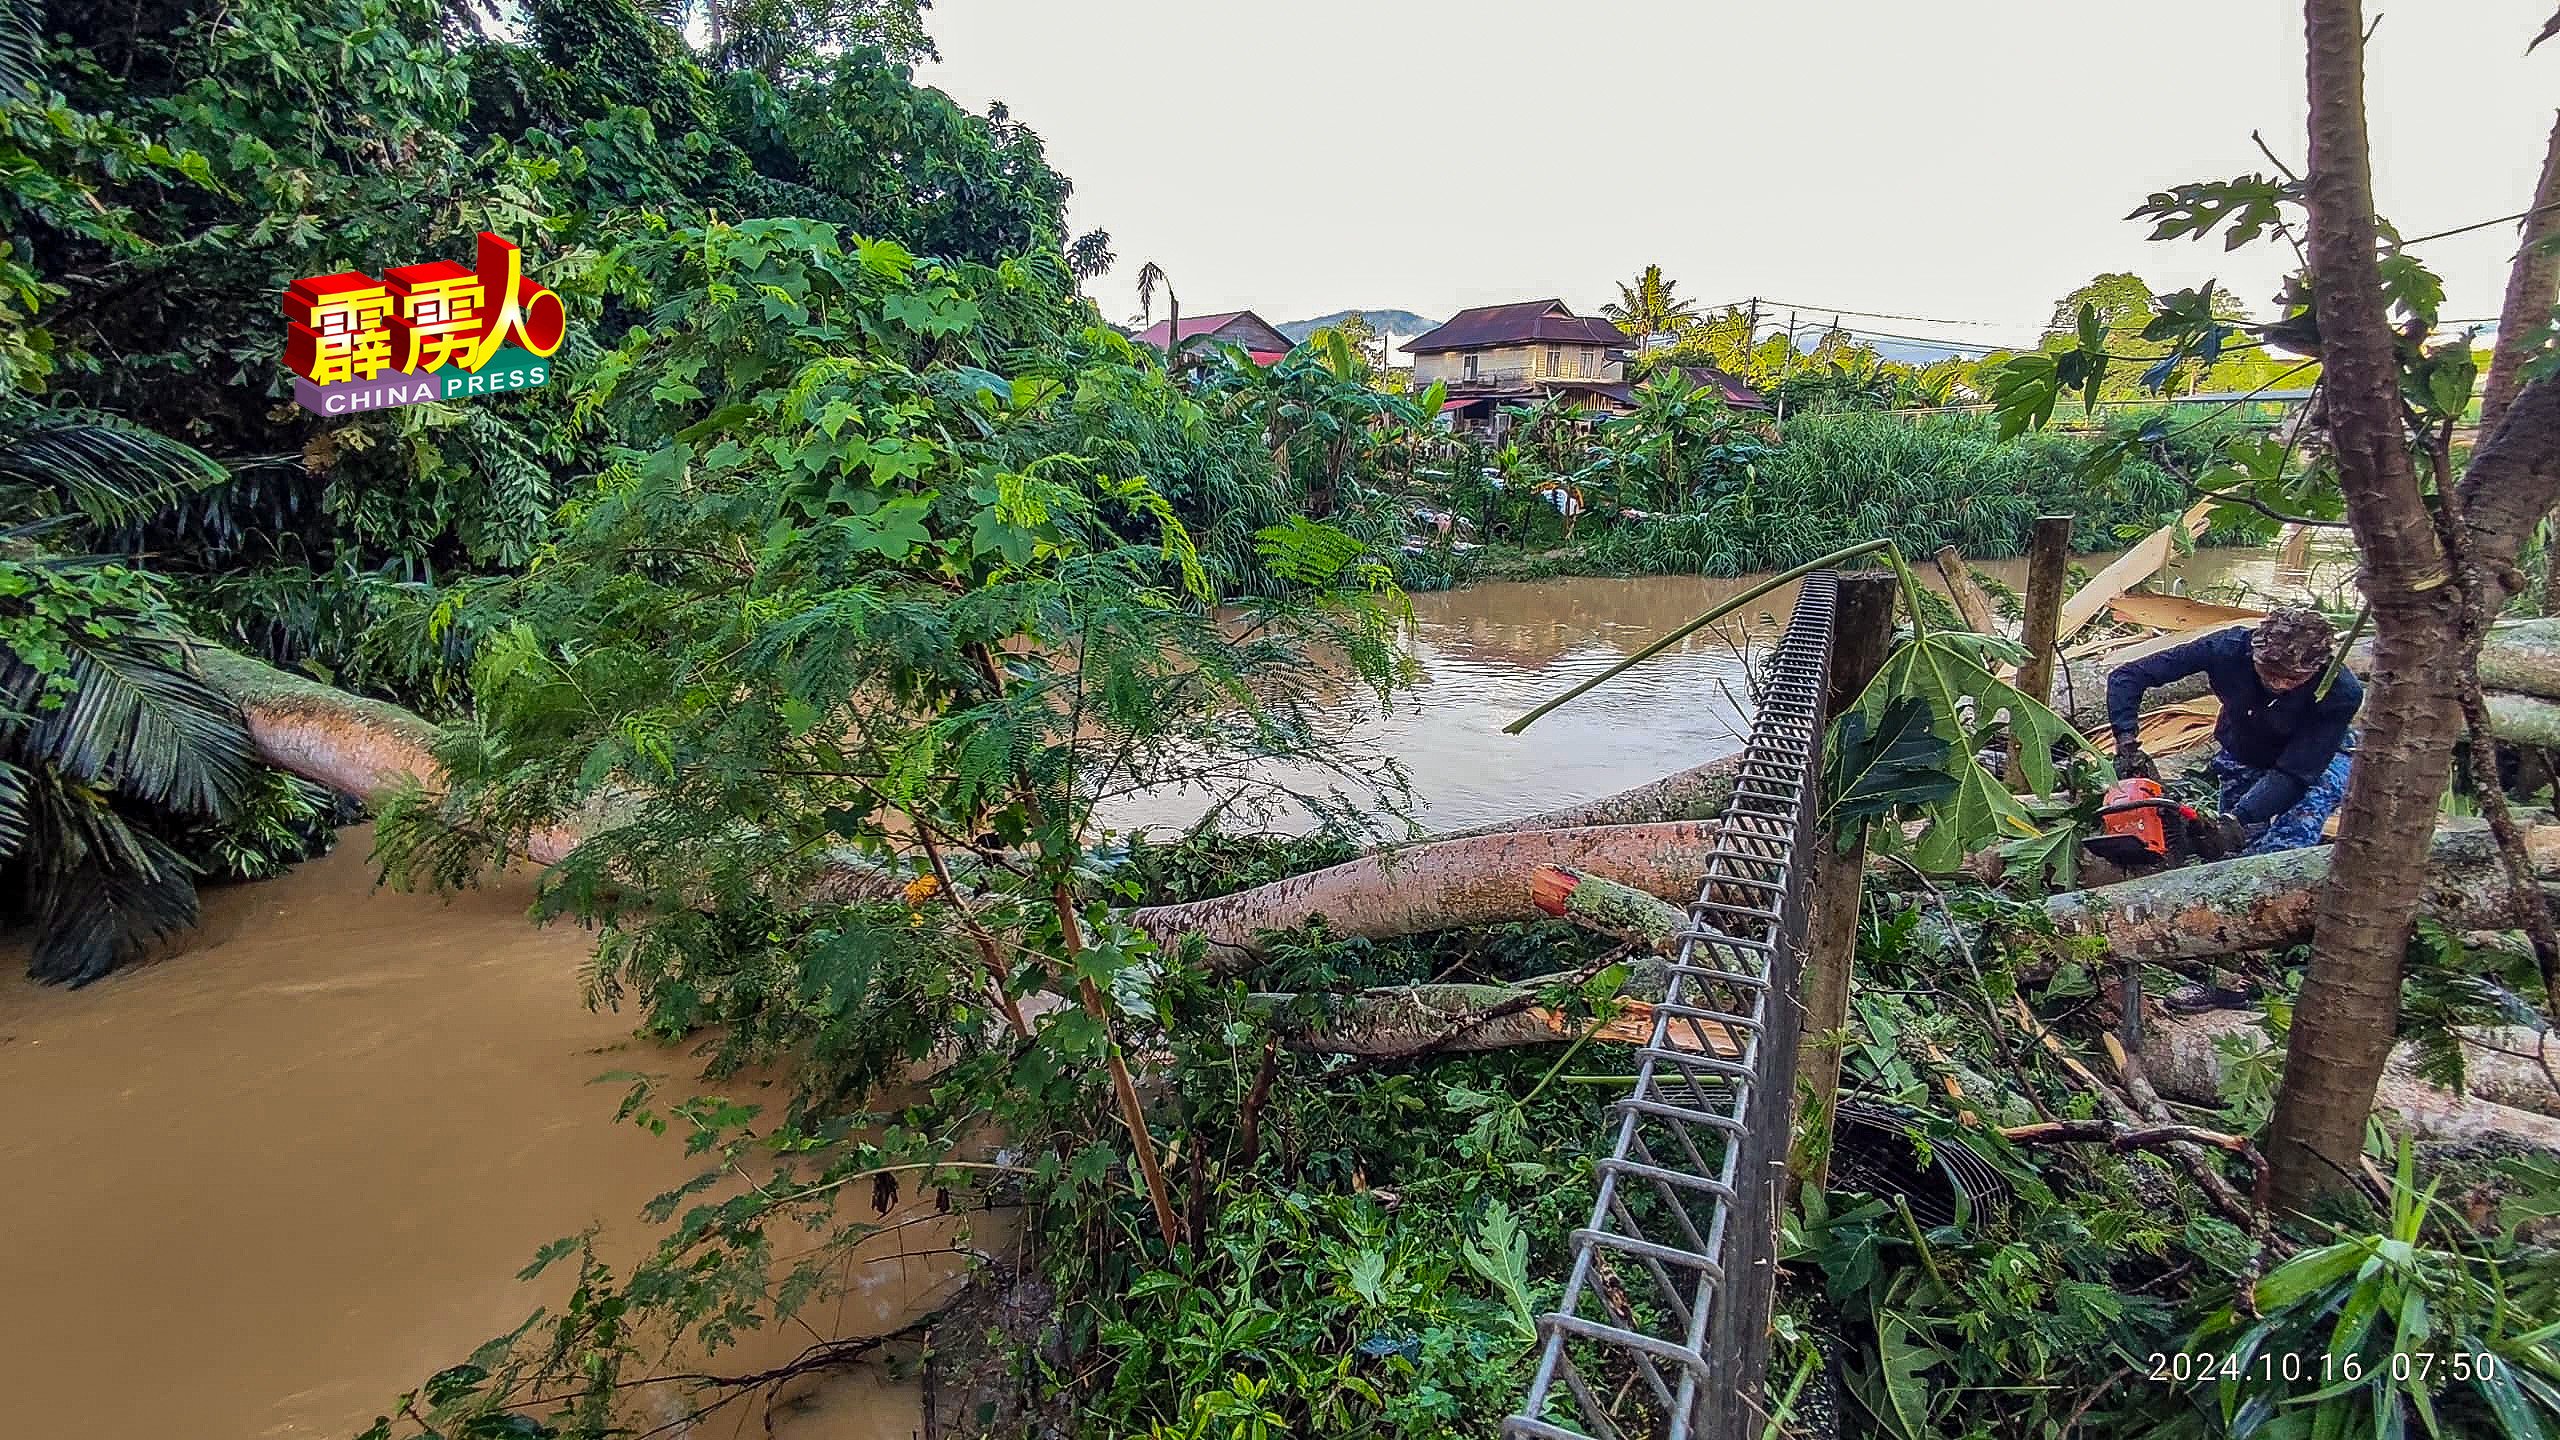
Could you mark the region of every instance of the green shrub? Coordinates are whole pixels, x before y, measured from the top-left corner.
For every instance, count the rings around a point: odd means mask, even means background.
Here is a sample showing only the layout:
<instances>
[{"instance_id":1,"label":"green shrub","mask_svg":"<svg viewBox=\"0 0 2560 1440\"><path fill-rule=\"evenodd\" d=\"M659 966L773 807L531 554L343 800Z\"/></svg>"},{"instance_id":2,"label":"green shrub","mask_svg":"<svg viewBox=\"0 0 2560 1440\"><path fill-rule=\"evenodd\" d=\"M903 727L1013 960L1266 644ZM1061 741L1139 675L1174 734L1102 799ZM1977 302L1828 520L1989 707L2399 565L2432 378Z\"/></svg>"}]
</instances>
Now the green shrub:
<instances>
[{"instance_id":1,"label":"green shrub","mask_svg":"<svg viewBox=\"0 0 2560 1440\"><path fill-rule=\"evenodd\" d=\"M1778 448L1758 450L1751 465L1735 473L1710 454L1700 462L1710 478L1703 511L1620 523L1592 536L1584 548L1585 568L1626 573L1733 575L1787 568L1863 539L1891 537L1910 555L1953 544L1975 559L2023 554L2039 514L2073 514L2075 547L2085 552L2114 548L2155 527L2186 504L2186 491L2174 477L2145 459L2128 462L2113 478L2094 482L2081 473L2087 441L2047 433L2003 442L1989 418L1854 412L1803 416L1787 422Z\"/></svg>"}]
</instances>

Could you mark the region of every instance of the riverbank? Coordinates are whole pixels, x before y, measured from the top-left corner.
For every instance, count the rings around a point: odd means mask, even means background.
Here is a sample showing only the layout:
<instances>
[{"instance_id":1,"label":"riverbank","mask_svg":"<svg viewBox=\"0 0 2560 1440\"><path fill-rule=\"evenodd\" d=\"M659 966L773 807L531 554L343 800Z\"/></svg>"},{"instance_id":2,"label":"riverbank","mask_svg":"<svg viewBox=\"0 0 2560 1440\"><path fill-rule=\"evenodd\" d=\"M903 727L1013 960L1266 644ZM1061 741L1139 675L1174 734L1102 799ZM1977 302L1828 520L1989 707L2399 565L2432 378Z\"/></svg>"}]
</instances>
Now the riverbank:
<instances>
[{"instance_id":1,"label":"riverbank","mask_svg":"<svg viewBox=\"0 0 2560 1440\"><path fill-rule=\"evenodd\" d=\"M1559 539L1524 544L1499 542L1458 547L1426 542L1399 554L1399 578L1409 592L1428 593L1491 582L1525 582L1558 579L1624 579L1696 577L1714 579L1745 580L1786 567L1772 566L1741 572L1669 566L1614 529L1567 545ZM2015 588L2024 584L2024 546L1980 548L1964 551L1969 564ZM2132 536L2075 529L2073 566L2084 574L2103 568ZM2252 552L2263 548L2209 531L2197 548L2202 551ZM1904 552L1915 564L1935 553L1934 547Z\"/></svg>"},{"instance_id":2,"label":"riverbank","mask_svg":"<svg viewBox=\"0 0 2560 1440\"><path fill-rule=\"evenodd\" d=\"M1677 437L1604 426L1598 436L1519 433L1499 450L1452 460L1419 506L1455 517L1454 536L1481 548L1452 553L1435 522L1422 524L1423 544L1401 564L1409 588L1426 589L1472 577L1528 579L1570 575L1699 575L1722 578L1784 570L1865 540L1891 538L1916 560L1950 544L1976 562L2024 555L2040 515L2071 515L2074 550L2090 554L2132 543L2192 505L2194 493L2148 445L2115 452L2138 432L2140 417L2121 417L2107 441L2051 433L2004 437L1989 417L1847 411L1799 414L1778 427ZM1553 499L1560 485L1583 503L1570 544ZM2200 431L2169 447L2190 472L2205 459ZM2217 543L2250 543L2262 536L2237 532L2206 536ZM1680 460L1665 471L1661 450L1678 439Z\"/></svg>"}]
</instances>

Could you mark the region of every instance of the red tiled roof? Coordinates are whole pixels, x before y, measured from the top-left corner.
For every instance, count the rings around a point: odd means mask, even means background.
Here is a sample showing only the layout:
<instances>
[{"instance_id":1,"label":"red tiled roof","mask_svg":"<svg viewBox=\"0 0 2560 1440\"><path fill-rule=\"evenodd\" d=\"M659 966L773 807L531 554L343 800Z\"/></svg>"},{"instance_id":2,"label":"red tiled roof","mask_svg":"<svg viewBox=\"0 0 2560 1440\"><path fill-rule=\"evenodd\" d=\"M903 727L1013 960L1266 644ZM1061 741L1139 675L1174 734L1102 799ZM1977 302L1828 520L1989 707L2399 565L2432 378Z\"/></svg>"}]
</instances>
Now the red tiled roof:
<instances>
[{"instance_id":1,"label":"red tiled roof","mask_svg":"<svg viewBox=\"0 0 2560 1440\"><path fill-rule=\"evenodd\" d=\"M1536 342L1625 345L1629 338L1604 319L1575 317L1560 300L1551 299L1473 308L1461 312L1440 327L1401 347L1406 353L1418 354Z\"/></svg>"}]
</instances>

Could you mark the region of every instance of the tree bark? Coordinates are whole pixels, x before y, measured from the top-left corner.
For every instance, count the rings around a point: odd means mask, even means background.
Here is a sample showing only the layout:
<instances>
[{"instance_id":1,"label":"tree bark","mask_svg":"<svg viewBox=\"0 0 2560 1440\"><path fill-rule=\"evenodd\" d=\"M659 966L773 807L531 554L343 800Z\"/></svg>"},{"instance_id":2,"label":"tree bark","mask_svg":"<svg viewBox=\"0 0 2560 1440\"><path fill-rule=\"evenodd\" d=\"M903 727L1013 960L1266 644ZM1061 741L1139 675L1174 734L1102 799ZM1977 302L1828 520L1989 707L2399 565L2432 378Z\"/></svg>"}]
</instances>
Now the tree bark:
<instances>
[{"instance_id":1,"label":"tree bark","mask_svg":"<svg viewBox=\"0 0 2560 1440\"><path fill-rule=\"evenodd\" d=\"M2018 689L2040 702L2050 699L2064 587L2067 580L2071 521L2068 515L2038 517L2033 536L2021 639L2029 654L2018 675Z\"/></svg>"},{"instance_id":2,"label":"tree bark","mask_svg":"<svg viewBox=\"0 0 2560 1440\"><path fill-rule=\"evenodd\" d=\"M2488 1082L2469 1096L2428 1084L2415 1075L2415 1046L2392 1046L2375 1099L2375 1111L2393 1115L2414 1132L2434 1138L2461 1141L2492 1140L2548 1152L2560 1152L2560 1117L2505 1101L2545 1098L2552 1093L2546 1080L2537 1094L2531 1080L2517 1071L2518 1062L2467 1044L2466 1059ZM2217 1104L2222 1098L2223 1056L2217 1042L2265 1043L2255 1011L2218 1011L2192 1017L2156 1016L2146 1026L2142 1055L2144 1070L2163 1094L2193 1104ZM2508 1032L2479 1032L2481 1041L2491 1043Z\"/></svg>"},{"instance_id":3,"label":"tree bark","mask_svg":"<svg viewBox=\"0 0 2560 1440\"><path fill-rule=\"evenodd\" d=\"M190 655L204 679L238 703L261 762L375 806L411 782L432 791L442 783L443 772L433 753L438 727L402 707L348 693L215 646L196 643ZM811 898L839 903L897 895L906 880L848 850L822 856ZM580 843L590 826L564 823L544 827L511 841L516 853L541 865L555 865Z\"/></svg>"},{"instance_id":4,"label":"tree bark","mask_svg":"<svg viewBox=\"0 0 2560 1440\"><path fill-rule=\"evenodd\" d=\"M1686 912L1676 905L1618 882L1557 865L1548 865L1531 872L1530 883L1532 905L1545 916L1567 919L1588 930L1633 944L1656 954L1669 954L1679 947L1679 933L1687 922Z\"/></svg>"},{"instance_id":5,"label":"tree bark","mask_svg":"<svg viewBox=\"0 0 2560 1440\"><path fill-rule=\"evenodd\" d=\"M190 654L203 678L237 702L262 762L373 805L411 782L433 789L444 775L433 753L438 727L403 707L351 694L218 647L196 644ZM554 864L578 844L579 833L571 827L553 825L524 838L523 853L542 865Z\"/></svg>"},{"instance_id":6,"label":"tree bark","mask_svg":"<svg viewBox=\"0 0 2560 1440\"><path fill-rule=\"evenodd\" d=\"M2485 638L2478 662L2478 674L2484 687L2550 698L2560 698L2560 619L2537 619L2496 626Z\"/></svg>"},{"instance_id":7,"label":"tree bark","mask_svg":"<svg viewBox=\"0 0 2560 1440\"><path fill-rule=\"evenodd\" d=\"M1480 1052L1588 1039L1639 1046L1649 1043L1655 1015L1651 1003L1624 999L1604 1019L1575 1018L1539 1002L1540 983L1526 980L1515 985L1444 983L1373 989L1343 998L1321 1020L1283 1039L1294 1048L1316 1053L1356 1055L1374 1059L1404 1059L1428 1054ZM1729 1032L1713 1022L1703 1022L1708 1050L1727 1059L1740 1057L1741 1049ZM1256 994L1249 1004L1265 1012L1284 1009L1302 997L1283 994ZM1674 1048L1699 1048L1684 1023L1671 1026L1670 1042Z\"/></svg>"},{"instance_id":8,"label":"tree bark","mask_svg":"<svg viewBox=\"0 0 2560 1440\"><path fill-rule=\"evenodd\" d=\"M1711 823L1677 822L1509 832L1428 843L1356 858L1348 862L1223 897L1136 910L1132 922L1166 944L1189 932L1206 938L1212 964L1232 968L1258 953L1260 932L1293 928L1320 914L1343 932L1377 939L1465 926L1540 918L1522 876L1549 864L1603 874L1658 898L1679 902L1693 898L1711 842Z\"/></svg>"},{"instance_id":9,"label":"tree bark","mask_svg":"<svg viewBox=\"0 0 2560 1440\"><path fill-rule=\"evenodd\" d=\"M2490 734L2500 740L2547 749L2560 749L2560 702L2536 696L2487 691L2483 697L2486 703Z\"/></svg>"},{"instance_id":10,"label":"tree bark","mask_svg":"<svg viewBox=\"0 0 2560 1440\"><path fill-rule=\"evenodd\" d=\"M2335 872L2339 847L2316 847L2171 870L2049 898L2044 913L2062 935L2101 937L2115 957L2158 962L2193 960L2294 944L2313 935L2326 882ZM2514 907L2488 830L2475 824L2440 831L2412 869L2414 893L2409 914L2423 913L2455 929L2496 929L2510 925ZM2560 877L2560 826L2541 826L2525 832L2529 859L2543 878ZM2405 948L2409 922L2405 913L2392 943Z\"/></svg>"},{"instance_id":11,"label":"tree bark","mask_svg":"<svg viewBox=\"0 0 2560 1440\"><path fill-rule=\"evenodd\" d=\"M1948 544L1935 553L1934 562L1948 590L1954 607L1969 629L1981 634L1996 635L2002 632L1988 598L1957 547Z\"/></svg>"},{"instance_id":12,"label":"tree bark","mask_svg":"<svg viewBox=\"0 0 2560 1440\"><path fill-rule=\"evenodd\" d=\"M2362 720L2363 734L2315 924L2316 941L2290 1034L2289 1055L2267 1142L2275 1202L2288 1210L2357 1185L2364 1130L2395 1027L2407 929L2425 873L2420 862L2449 770L2457 715L2445 701L2466 662L2458 643L2458 597L2431 511L2422 497L2403 426L2396 350L2381 291L2365 103L2363 6L2356 0L2306 0L2309 166L2306 180L2307 242L2319 317L2329 435L2353 532L2363 552L2362 582L2373 610L2376 661Z\"/></svg>"},{"instance_id":13,"label":"tree bark","mask_svg":"<svg viewBox=\"0 0 2560 1440\"><path fill-rule=\"evenodd\" d=\"M2491 362L2482 392L2480 426L2482 433L2495 432L2521 385L2521 370L2533 353L2532 338L2549 319L2555 300L2560 298L2560 237L2560 121L2555 121L2529 214L2520 226L2520 248L2511 266ZM2553 613L2554 578L2560 578L2559 566L2546 581L2544 613Z\"/></svg>"},{"instance_id":14,"label":"tree bark","mask_svg":"<svg viewBox=\"0 0 2560 1440\"><path fill-rule=\"evenodd\" d=\"M1830 825L1816 829L1813 854L1799 861L1810 869L1798 996L1772 996L1772 1000L1802 1005L1796 1051L1795 1144L1791 1146L1790 1184L1828 1185L1832 1127L1840 1076L1841 1049L1835 1038L1846 1026L1865 883L1868 832L1862 821L1845 841ZM1853 706L1883 666L1892 645L1898 586L1892 574L1870 573L1843 577L1837 596L1832 657L1824 717L1826 724Z\"/></svg>"}]
</instances>

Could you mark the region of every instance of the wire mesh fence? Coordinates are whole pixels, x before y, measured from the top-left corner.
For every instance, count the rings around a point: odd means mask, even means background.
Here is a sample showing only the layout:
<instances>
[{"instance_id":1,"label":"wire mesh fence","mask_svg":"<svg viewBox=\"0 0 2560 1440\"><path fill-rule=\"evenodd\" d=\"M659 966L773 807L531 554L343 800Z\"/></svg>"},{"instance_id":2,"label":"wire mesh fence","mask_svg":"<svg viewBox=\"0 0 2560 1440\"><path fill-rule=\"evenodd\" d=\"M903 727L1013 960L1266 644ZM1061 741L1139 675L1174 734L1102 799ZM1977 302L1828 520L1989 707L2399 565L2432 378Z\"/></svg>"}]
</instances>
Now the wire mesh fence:
<instances>
[{"instance_id":1,"label":"wire mesh fence","mask_svg":"<svg viewBox=\"0 0 2560 1440\"><path fill-rule=\"evenodd\" d=\"M1776 651L1728 808L1712 841L1708 865L1629 1097L1612 1107L1615 1140L1600 1166L1592 1220L1571 1235L1572 1262L1561 1304L1541 1320L1542 1352L1526 1401L1502 1428L1506 1440L1753 1440L1767 1422L1761 1404L1801 1015L1796 996L1838 588L1837 576L1823 571L1807 579Z\"/></svg>"}]
</instances>

